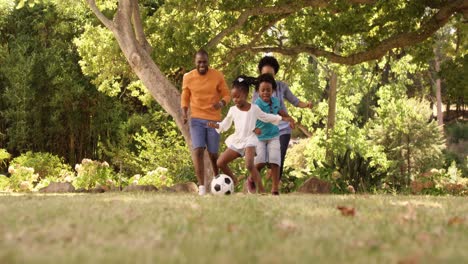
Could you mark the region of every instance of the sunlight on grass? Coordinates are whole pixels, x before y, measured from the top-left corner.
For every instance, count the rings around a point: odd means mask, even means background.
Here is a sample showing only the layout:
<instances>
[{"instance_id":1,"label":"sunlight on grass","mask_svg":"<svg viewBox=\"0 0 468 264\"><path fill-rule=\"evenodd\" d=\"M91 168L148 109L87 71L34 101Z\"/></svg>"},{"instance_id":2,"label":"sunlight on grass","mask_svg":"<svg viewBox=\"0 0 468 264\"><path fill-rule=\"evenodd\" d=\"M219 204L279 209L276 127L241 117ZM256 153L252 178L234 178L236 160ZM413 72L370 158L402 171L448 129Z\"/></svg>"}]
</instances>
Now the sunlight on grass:
<instances>
[{"instance_id":1,"label":"sunlight on grass","mask_svg":"<svg viewBox=\"0 0 468 264\"><path fill-rule=\"evenodd\" d=\"M413 258L420 263L459 262L468 258L466 247L468 242L467 199L462 197L379 196L359 195L282 195L282 197L238 195L223 197L152 193L106 193L102 194L58 195L0 195L0 263L222 263L395 263ZM339 211L336 206L341 206L350 211Z\"/></svg>"}]
</instances>

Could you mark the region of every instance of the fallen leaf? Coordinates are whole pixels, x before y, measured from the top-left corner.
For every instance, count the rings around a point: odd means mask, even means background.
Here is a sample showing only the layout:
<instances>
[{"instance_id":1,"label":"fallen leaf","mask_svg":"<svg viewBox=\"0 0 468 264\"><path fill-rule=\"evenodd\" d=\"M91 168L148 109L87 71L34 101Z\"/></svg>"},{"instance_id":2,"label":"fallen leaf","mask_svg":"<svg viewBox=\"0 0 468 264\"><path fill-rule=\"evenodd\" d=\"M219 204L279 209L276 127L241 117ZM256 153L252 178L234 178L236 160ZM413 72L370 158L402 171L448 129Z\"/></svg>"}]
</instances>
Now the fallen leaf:
<instances>
[{"instance_id":1,"label":"fallen leaf","mask_svg":"<svg viewBox=\"0 0 468 264\"><path fill-rule=\"evenodd\" d=\"M228 223L230 224L227 224L227 231L231 233L234 232L235 232L239 229L238 226L232 223Z\"/></svg>"},{"instance_id":2,"label":"fallen leaf","mask_svg":"<svg viewBox=\"0 0 468 264\"><path fill-rule=\"evenodd\" d=\"M355 208L351 207L341 206L337 206L337 209L340 210L343 216L355 216L356 211Z\"/></svg>"},{"instance_id":3,"label":"fallen leaf","mask_svg":"<svg viewBox=\"0 0 468 264\"><path fill-rule=\"evenodd\" d=\"M457 216L450 218L448 221L448 225L450 226L463 224L464 223L466 219L462 217Z\"/></svg>"},{"instance_id":4,"label":"fallen leaf","mask_svg":"<svg viewBox=\"0 0 468 264\"><path fill-rule=\"evenodd\" d=\"M413 256L409 256L402 259L397 262L399 264L416 264L420 263L420 260L421 256L419 255L411 255Z\"/></svg>"}]
</instances>

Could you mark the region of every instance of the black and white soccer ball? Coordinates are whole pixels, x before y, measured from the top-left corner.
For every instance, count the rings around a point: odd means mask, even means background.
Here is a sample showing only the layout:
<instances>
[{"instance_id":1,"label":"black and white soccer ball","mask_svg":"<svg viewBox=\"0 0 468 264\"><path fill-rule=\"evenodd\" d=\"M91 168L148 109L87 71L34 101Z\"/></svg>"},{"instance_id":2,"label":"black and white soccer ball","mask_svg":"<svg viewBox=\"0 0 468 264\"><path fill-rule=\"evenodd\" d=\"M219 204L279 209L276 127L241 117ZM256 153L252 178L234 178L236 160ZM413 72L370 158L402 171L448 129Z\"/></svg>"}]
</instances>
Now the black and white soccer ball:
<instances>
[{"instance_id":1,"label":"black and white soccer ball","mask_svg":"<svg viewBox=\"0 0 468 264\"><path fill-rule=\"evenodd\" d=\"M232 179L228 175L222 174L220 174L214 177L211 183L211 192L215 195L229 195L234 193L234 183Z\"/></svg>"}]
</instances>

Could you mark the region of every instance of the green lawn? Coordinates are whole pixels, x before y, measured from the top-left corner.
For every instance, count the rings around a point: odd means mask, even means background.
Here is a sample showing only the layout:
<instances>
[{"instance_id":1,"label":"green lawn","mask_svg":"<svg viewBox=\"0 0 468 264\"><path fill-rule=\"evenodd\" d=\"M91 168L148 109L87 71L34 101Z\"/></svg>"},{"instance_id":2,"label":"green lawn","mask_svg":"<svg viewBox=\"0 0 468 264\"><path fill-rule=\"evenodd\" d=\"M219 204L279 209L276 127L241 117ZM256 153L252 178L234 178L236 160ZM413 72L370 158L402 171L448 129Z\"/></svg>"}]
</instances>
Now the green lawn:
<instances>
[{"instance_id":1,"label":"green lawn","mask_svg":"<svg viewBox=\"0 0 468 264\"><path fill-rule=\"evenodd\" d=\"M108 193L104 194L68 195L22 195L0 194L0 263L313 263L468 263L468 199L463 197L303 195L261 196L250 196L239 194L228 197L222 197L151 193L141 194ZM335 208L340 205L354 207L356 211L355 216L344 216Z\"/></svg>"}]
</instances>

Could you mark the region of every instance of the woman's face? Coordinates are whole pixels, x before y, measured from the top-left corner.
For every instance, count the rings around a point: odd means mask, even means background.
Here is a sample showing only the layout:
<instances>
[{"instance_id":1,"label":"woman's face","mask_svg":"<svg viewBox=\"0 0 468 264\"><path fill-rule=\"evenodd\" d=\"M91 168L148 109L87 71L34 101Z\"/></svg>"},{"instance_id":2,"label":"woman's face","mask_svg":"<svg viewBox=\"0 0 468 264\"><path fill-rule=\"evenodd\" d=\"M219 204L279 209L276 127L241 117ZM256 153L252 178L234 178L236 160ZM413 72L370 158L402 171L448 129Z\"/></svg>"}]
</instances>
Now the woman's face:
<instances>
[{"instance_id":1,"label":"woman's face","mask_svg":"<svg viewBox=\"0 0 468 264\"><path fill-rule=\"evenodd\" d=\"M264 65L266 66L263 66L261 70L261 74L271 74L274 78L275 74L274 68L269 65Z\"/></svg>"},{"instance_id":2,"label":"woman's face","mask_svg":"<svg viewBox=\"0 0 468 264\"><path fill-rule=\"evenodd\" d=\"M266 102L270 103L271 101L272 92L273 92L272 84L268 82L261 82L259 85L259 90L258 92L261 99L265 102Z\"/></svg>"},{"instance_id":3,"label":"woman's face","mask_svg":"<svg viewBox=\"0 0 468 264\"><path fill-rule=\"evenodd\" d=\"M241 107L242 107L245 105L247 97L246 93L241 90L240 88L234 87L231 90L231 97L236 106Z\"/></svg>"}]
</instances>

